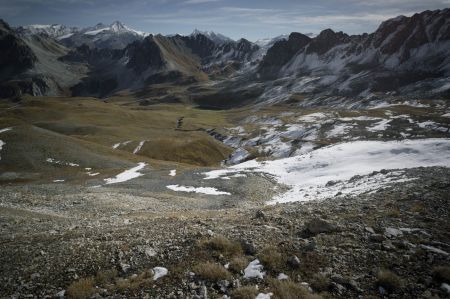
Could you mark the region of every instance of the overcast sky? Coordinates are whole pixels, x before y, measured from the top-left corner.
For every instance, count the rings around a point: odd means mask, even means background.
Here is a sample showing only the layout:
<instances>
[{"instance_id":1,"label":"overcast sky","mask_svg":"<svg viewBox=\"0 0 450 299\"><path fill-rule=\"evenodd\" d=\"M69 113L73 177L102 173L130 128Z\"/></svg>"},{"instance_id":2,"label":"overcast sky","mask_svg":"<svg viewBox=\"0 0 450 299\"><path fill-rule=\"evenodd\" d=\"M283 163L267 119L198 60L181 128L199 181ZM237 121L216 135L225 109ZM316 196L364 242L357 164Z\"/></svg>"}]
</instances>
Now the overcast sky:
<instances>
[{"instance_id":1,"label":"overcast sky","mask_svg":"<svg viewBox=\"0 0 450 299\"><path fill-rule=\"evenodd\" d=\"M242 37L252 40L286 34L295 31L305 33L317 33L327 28L352 34L374 31L383 20L403 14L409 16L416 12L450 7L450 0L0 0L0 17L14 26L34 24L51 24L55 23L83 27L95 25L100 22L108 24L118 20L135 29L151 33L174 34L172 33L188 34L196 28L203 30L212 30L236 39Z\"/></svg>"}]
</instances>

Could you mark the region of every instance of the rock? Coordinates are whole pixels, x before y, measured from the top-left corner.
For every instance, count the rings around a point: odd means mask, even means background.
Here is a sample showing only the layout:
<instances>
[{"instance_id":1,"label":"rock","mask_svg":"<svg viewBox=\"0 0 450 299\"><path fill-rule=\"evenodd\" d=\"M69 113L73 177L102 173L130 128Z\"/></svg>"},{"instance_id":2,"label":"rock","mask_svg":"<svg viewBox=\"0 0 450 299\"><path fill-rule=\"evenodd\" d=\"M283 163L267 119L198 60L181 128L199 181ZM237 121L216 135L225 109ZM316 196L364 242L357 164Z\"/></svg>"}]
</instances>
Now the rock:
<instances>
[{"instance_id":1,"label":"rock","mask_svg":"<svg viewBox=\"0 0 450 299\"><path fill-rule=\"evenodd\" d=\"M56 298L64 298L65 294L66 291L64 290L62 290L57 293L55 295Z\"/></svg>"},{"instance_id":2,"label":"rock","mask_svg":"<svg viewBox=\"0 0 450 299\"><path fill-rule=\"evenodd\" d=\"M382 286L378 287L379 294L382 296L387 295L387 291L382 287L380 287Z\"/></svg>"},{"instance_id":3,"label":"rock","mask_svg":"<svg viewBox=\"0 0 450 299\"><path fill-rule=\"evenodd\" d=\"M440 289L444 291L448 294L450 294L450 285L446 283L442 283L440 287Z\"/></svg>"},{"instance_id":4,"label":"rock","mask_svg":"<svg viewBox=\"0 0 450 299\"><path fill-rule=\"evenodd\" d=\"M255 255L257 252L256 248L253 242L248 241L246 240L242 240L241 242L241 246L243 250L246 255Z\"/></svg>"},{"instance_id":5,"label":"rock","mask_svg":"<svg viewBox=\"0 0 450 299\"><path fill-rule=\"evenodd\" d=\"M150 247L146 247L144 253L145 251L145 255L148 257L152 257L156 256L157 253L156 253L155 249L154 249Z\"/></svg>"},{"instance_id":6,"label":"rock","mask_svg":"<svg viewBox=\"0 0 450 299\"><path fill-rule=\"evenodd\" d=\"M217 284L222 292L225 293L228 289L230 285L230 282L226 280L222 280L217 283Z\"/></svg>"},{"instance_id":7,"label":"rock","mask_svg":"<svg viewBox=\"0 0 450 299\"><path fill-rule=\"evenodd\" d=\"M372 234L374 235L370 235L369 238L370 241L379 243L383 242L386 238L382 235L378 234Z\"/></svg>"},{"instance_id":8,"label":"rock","mask_svg":"<svg viewBox=\"0 0 450 299\"><path fill-rule=\"evenodd\" d=\"M335 185L340 182L338 181L331 180L327 182L325 186L326 187L330 187Z\"/></svg>"},{"instance_id":9,"label":"rock","mask_svg":"<svg viewBox=\"0 0 450 299\"><path fill-rule=\"evenodd\" d=\"M288 258L287 262L291 267L295 269L300 267L301 263L299 258L297 256L293 255Z\"/></svg>"},{"instance_id":10,"label":"rock","mask_svg":"<svg viewBox=\"0 0 450 299\"><path fill-rule=\"evenodd\" d=\"M385 236L392 238L393 237L398 237L403 235L403 232L400 230L395 228L389 227L385 229Z\"/></svg>"},{"instance_id":11,"label":"rock","mask_svg":"<svg viewBox=\"0 0 450 299\"><path fill-rule=\"evenodd\" d=\"M208 293L207 288L204 284L201 288L201 296L203 299L207 299L208 297Z\"/></svg>"},{"instance_id":12,"label":"rock","mask_svg":"<svg viewBox=\"0 0 450 299\"><path fill-rule=\"evenodd\" d=\"M258 219L266 219L267 217L265 213L261 210L258 210L255 215L255 218Z\"/></svg>"},{"instance_id":13,"label":"rock","mask_svg":"<svg viewBox=\"0 0 450 299\"><path fill-rule=\"evenodd\" d=\"M375 234L375 232L373 228L371 227L365 227L365 230L370 233L373 234Z\"/></svg>"},{"instance_id":14,"label":"rock","mask_svg":"<svg viewBox=\"0 0 450 299\"><path fill-rule=\"evenodd\" d=\"M233 279L233 288L240 288L242 285L239 279L235 279L234 281Z\"/></svg>"},{"instance_id":15,"label":"rock","mask_svg":"<svg viewBox=\"0 0 450 299\"><path fill-rule=\"evenodd\" d=\"M32 273L30 277L32 281L33 280L34 280L39 278L40 276L40 274L38 273L33 273L33 275Z\"/></svg>"},{"instance_id":16,"label":"rock","mask_svg":"<svg viewBox=\"0 0 450 299\"><path fill-rule=\"evenodd\" d=\"M329 233L337 231L337 227L333 224L330 223L322 219L316 218L313 219L306 223L304 230L305 235L314 236L321 233Z\"/></svg>"},{"instance_id":17,"label":"rock","mask_svg":"<svg viewBox=\"0 0 450 299\"><path fill-rule=\"evenodd\" d=\"M289 279L289 276L283 273L280 273L277 277L278 280L285 280Z\"/></svg>"},{"instance_id":18,"label":"rock","mask_svg":"<svg viewBox=\"0 0 450 299\"><path fill-rule=\"evenodd\" d=\"M120 268L122 272L126 273L131 267L130 265L126 263L120 262Z\"/></svg>"}]
</instances>

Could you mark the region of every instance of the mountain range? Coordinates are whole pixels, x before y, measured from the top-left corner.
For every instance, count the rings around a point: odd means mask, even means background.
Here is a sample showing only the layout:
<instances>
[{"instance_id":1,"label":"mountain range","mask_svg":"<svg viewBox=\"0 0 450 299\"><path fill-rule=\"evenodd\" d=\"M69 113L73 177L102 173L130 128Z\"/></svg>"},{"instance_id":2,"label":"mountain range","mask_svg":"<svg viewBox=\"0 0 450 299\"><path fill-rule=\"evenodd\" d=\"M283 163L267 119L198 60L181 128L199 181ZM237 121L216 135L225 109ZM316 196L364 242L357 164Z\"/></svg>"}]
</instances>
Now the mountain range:
<instances>
[{"instance_id":1,"label":"mountain range","mask_svg":"<svg viewBox=\"0 0 450 299\"><path fill-rule=\"evenodd\" d=\"M0 60L0 97L15 97L25 93L36 95L62 95L107 97L124 93L156 101L188 101L209 107L224 108L251 103L273 103L298 100L306 96L323 97L356 97L368 98L385 94L397 94L413 96L448 97L450 90L450 9L420 12L410 17L401 16L383 22L375 32L369 34L351 35L326 29L316 36L294 32L289 35L253 42L243 39L235 41L220 34L196 30L189 36L152 34L134 30L117 21L109 25L100 24L86 28L67 27L63 25L35 25L12 28L3 20L0 24L0 48L5 55Z\"/></svg>"}]
</instances>

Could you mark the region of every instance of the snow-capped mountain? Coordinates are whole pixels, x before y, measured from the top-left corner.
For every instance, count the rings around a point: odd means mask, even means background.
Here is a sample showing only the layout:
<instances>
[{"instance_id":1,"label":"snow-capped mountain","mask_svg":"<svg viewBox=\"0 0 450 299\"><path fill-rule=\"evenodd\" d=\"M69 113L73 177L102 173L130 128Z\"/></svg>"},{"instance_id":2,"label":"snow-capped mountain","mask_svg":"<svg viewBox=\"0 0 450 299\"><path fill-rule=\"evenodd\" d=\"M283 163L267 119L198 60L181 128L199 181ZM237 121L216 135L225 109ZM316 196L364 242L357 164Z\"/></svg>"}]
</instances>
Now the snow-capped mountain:
<instances>
[{"instance_id":1,"label":"snow-capped mountain","mask_svg":"<svg viewBox=\"0 0 450 299\"><path fill-rule=\"evenodd\" d=\"M129 27L118 21L116 21L109 25L105 25L101 23L100 23L93 27L86 28L80 31L81 34L89 35L110 34L114 34L118 35L123 34L133 34L137 36L145 37L149 35L149 33L147 33L140 31L135 30Z\"/></svg>"},{"instance_id":2,"label":"snow-capped mountain","mask_svg":"<svg viewBox=\"0 0 450 299\"><path fill-rule=\"evenodd\" d=\"M443 10L427 11L408 17L401 16L384 22L374 33L350 36L344 33L326 29L314 38L298 33L292 33L288 40L278 41L268 51L258 69L258 75L265 80L285 78L285 85L270 87L264 91L263 102L268 97L288 100L293 93L325 92L334 94L363 96L375 92L397 91L403 93L422 93L426 90L432 93L449 92L450 66L450 9Z\"/></svg>"},{"instance_id":3,"label":"snow-capped mountain","mask_svg":"<svg viewBox=\"0 0 450 299\"><path fill-rule=\"evenodd\" d=\"M100 23L92 27L84 28L73 34L63 38L60 38L61 42L67 46L72 47L77 47L86 44L92 47L102 48L121 49L125 48L129 44L133 42L144 38L150 34L135 30L118 21L116 21L109 25L105 25Z\"/></svg>"},{"instance_id":4,"label":"snow-capped mountain","mask_svg":"<svg viewBox=\"0 0 450 299\"><path fill-rule=\"evenodd\" d=\"M53 24L51 25L31 25L18 27L16 30L18 33L28 35L46 35L53 38L58 39L68 37L73 34L80 31L80 29L76 27L68 27L63 25L57 24Z\"/></svg>"},{"instance_id":5,"label":"snow-capped mountain","mask_svg":"<svg viewBox=\"0 0 450 299\"><path fill-rule=\"evenodd\" d=\"M70 47L77 47L83 44L101 48L123 48L130 43L137 40L141 40L150 34L148 33L136 30L129 27L118 21L116 21L111 24L107 25L100 23L94 26L85 28L69 27L57 24L51 25L35 25L23 26L16 29L19 34L28 35L45 35L53 38Z\"/></svg>"},{"instance_id":6,"label":"snow-capped mountain","mask_svg":"<svg viewBox=\"0 0 450 299\"><path fill-rule=\"evenodd\" d=\"M195 36L201 35L205 36L212 41L217 44L222 44L230 42L233 42L233 39L230 38L223 35L219 33L216 33L212 31L201 31L197 29L195 29L191 34L190 36L197 37Z\"/></svg>"}]
</instances>

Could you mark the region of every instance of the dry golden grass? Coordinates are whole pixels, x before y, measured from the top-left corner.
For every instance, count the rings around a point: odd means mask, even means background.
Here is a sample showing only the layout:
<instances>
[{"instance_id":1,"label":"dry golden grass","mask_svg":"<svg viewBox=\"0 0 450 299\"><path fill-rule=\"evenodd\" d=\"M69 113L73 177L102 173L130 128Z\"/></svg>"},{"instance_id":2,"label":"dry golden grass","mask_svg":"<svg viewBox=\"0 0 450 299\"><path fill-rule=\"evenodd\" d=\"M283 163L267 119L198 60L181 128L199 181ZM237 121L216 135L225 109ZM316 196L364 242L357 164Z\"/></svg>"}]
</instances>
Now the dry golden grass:
<instances>
[{"instance_id":1,"label":"dry golden grass","mask_svg":"<svg viewBox=\"0 0 450 299\"><path fill-rule=\"evenodd\" d=\"M387 216L391 217L392 218L400 218L401 214L400 209L396 207L394 207L390 209L387 212Z\"/></svg>"},{"instance_id":2,"label":"dry golden grass","mask_svg":"<svg viewBox=\"0 0 450 299\"><path fill-rule=\"evenodd\" d=\"M274 246L268 246L270 247L265 247L257 256L260 261L266 269L271 270L280 270L284 268L285 264L285 260L283 259L283 255L279 252L278 248Z\"/></svg>"},{"instance_id":3,"label":"dry golden grass","mask_svg":"<svg viewBox=\"0 0 450 299\"><path fill-rule=\"evenodd\" d=\"M234 257L230 262L229 268L232 272L236 273L240 273L242 271L247 267L249 262L248 261L245 257Z\"/></svg>"},{"instance_id":4,"label":"dry golden grass","mask_svg":"<svg viewBox=\"0 0 450 299\"><path fill-rule=\"evenodd\" d=\"M117 277L118 273L119 272L115 269L109 269L111 270L106 270L98 272L95 278L95 281L99 284L104 285L113 282L116 277Z\"/></svg>"},{"instance_id":5,"label":"dry golden grass","mask_svg":"<svg viewBox=\"0 0 450 299\"><path fill-rule=\"evenodd\" d=\"M416 213L421 213L425 211L425 205L423 203L419 202L416 202L412 204L410 208L410 211Z\"/></svg>"},{"instance_id":6,"label":"dry golden grass","mask_svg":"<svg viewBox=\"0 0 450 299\"><path fill-rule=\"evenodd\" d=\"M83 278L79 280L74 282L68 287L66 292L69 299L84 299L89 297L94 294L95 291L94 286L94 279L92 278Z\"/></svg>"},{"instance_id":7,"label":"dry golden grass","mask_svg":"<svg viewBox=\"0 0 450 299\"><path fill-rule=\"evenodd\" d=\"M280 281L273 279L269 279L269 283L271 287L271 291L273 294L273 299L322 299L323 297L319 295L310 293L307 289L300 285L291 281Z\"/></svg>"},{"instance_id":8,"label":"dry golden grass","mask_svg":"<svg viewBox=\"0 0 450 299\"><path fill-rule=\"evenodd\" d=\"M393 292L393 291L402 287L403 285L403 280L398 276L394 273L388 270L380 270L378 273L377 278L376 285L382 287L389 292Z\"/></svg>"},{"instance_id":9,"label":"dry golden grass","mask_svg":"<svg viewBox=\"0 0 450 299\"><path fill-rule=\"evenodd\" d=\"M193 268L194 273L203 279L211 281L215 281L226 280L231 278L231 274L221 265L216 264L211 262L206 262L195 265Z\"/></svg>"},{"instance_id":10,"label":"dry golden grass","mask_svg":"<svg viewBox=\"0 0 450 299\"><path fill-rule=\"evenodd\" d=\"M331 281L326 276L316 273L318 274L313 275L313 276L310 282L311 287L315 290L319 292L326 291L328 291L331 285Z\"/></svg>"},{"instance_id":11,"label":"dry golden grass","mask_svg":"<svg viewBox=\"0 0 450 299\"><path fill-rule=\"evenodd\" d=\"M199 245L204 248L210 250L218 252L226 256L237 256L242 254L242 248L240 244L240 243L232 241L223 236L218 235L210 239L202 240L200 241Z\"/></svg>"},{"instance_id":12,"label":"dry golden grass","mask_svg":"<svg viewBox=\"0 0 450 299\"><path fill-rule=\"evenodd\" d=\"M246 286L244 287L238 288L232 291L231 296L231 298L236 299L254 299L258 294L259 293L256 287L254 286Z\"/></svg>"}]
</instances>

